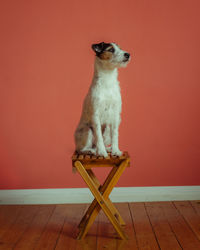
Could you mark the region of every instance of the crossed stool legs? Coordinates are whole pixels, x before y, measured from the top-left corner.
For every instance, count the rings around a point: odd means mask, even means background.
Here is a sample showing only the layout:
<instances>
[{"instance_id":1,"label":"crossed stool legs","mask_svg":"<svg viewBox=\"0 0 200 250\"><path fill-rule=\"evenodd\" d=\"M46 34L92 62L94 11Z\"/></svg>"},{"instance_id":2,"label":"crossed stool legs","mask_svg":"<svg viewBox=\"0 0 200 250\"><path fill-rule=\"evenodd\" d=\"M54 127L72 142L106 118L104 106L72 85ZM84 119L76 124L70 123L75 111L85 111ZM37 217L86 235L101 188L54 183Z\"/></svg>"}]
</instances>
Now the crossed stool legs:
<instances>
[{"instance_id":1,"label":"crossed stool legs","mask_svg":"<svg viewBox=\"0 0 200 250\"><path fill-rule=\"evenodd\" d=\"M101 209L102 209L105 214L108 218L114 227L121 239L127 239L127 237L123 230L122 225L125 225L125 223L121 216L109 198L109 196L112 190L117 183L120 177L127 166L129 166L130 158L126 152L122 157L112 158L113 157L105 158L100 157L95 159L93 157L90 162L88 155L87 157L82 155L81 156L72 157L73 164L89 188L94 197L94 199L82 219L79 225L80 230L78 235L78 239L83 239L87 233L94 221ZM112 169L108 175L103 185L101 186L92 169L94 167L112 167ZM84 161L84 157L87 159Z\"/></svg>"}]
</instances>

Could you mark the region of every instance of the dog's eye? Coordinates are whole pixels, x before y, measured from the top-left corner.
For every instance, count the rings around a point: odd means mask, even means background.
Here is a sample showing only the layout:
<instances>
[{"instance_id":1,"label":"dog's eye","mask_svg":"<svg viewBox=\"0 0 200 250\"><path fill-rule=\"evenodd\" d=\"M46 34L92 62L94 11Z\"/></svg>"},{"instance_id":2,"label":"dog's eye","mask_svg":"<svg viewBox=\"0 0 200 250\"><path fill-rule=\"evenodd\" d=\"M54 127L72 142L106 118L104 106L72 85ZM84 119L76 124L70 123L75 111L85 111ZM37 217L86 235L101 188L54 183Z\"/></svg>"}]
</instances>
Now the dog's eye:
<instances>
[{"instance_id":1,"label":"dog's eye","mask_svg":"<svg viewBox=\"0 0 200 250\"><path fill-rule=\"evenodd\" d=\"M113 47L107 50L110 51L108 52L114 53L115 51Z\"/></svg>"}]
</instances>

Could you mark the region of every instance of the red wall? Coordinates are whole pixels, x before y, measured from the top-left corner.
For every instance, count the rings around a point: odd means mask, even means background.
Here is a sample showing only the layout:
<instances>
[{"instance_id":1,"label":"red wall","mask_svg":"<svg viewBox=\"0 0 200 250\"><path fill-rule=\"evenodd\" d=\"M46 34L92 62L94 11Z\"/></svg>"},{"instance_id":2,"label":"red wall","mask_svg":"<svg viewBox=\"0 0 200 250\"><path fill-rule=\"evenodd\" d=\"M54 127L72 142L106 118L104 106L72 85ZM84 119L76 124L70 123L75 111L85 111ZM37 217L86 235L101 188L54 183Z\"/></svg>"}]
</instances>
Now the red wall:
<instances>
[{"instance_id":1,"label":"red wall","mask_svg":"<svg viewBox=\"0 0 200 250\"><path fill-rule=\"evenodd\" d=\"M58 188L81 187L85 186L79 175L72 175L70 158L74 149L73 134L80 116L82 102L92 78L94 55L90 47L93 42L106 42L115 41L132 54L132 60L126 69L120 69L120 75L123 103L122 123L120 129L120 149L129 151L132 159L131 168L126 171L119 182L119 186L156 186L179 185L200 185L200 120L199 115L200 99L199 95L200 87L200 34L199 30L200 18L199 12L200 0L164 0L96 1L92 0L78 1L68 1L64 0L52 1L38 0L34 1L18 0L0 2L0 138L0 189L40 188Z\"/></svg>"}]
</instances>

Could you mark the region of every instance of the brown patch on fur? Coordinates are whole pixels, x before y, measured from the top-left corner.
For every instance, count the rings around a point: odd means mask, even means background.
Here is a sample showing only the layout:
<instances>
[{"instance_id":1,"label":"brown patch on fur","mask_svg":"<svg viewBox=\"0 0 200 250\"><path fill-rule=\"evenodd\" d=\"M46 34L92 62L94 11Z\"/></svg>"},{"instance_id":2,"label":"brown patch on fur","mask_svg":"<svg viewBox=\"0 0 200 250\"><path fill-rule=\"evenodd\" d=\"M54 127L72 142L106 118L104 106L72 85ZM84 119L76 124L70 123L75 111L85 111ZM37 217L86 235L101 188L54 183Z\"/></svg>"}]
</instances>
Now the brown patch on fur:
<instances>
[{"instance_id":1,"label":"brown patch on fur","mask_svg":"<svg viewBox=\"0 0 200 250\"><path fill-rule=\"evenodd\" d=\"M102 53L102 55L101 53L99 57L103 60L107 60L111 59L112 55L112 52L106 51Z\"/></svg>"}]
</instances>

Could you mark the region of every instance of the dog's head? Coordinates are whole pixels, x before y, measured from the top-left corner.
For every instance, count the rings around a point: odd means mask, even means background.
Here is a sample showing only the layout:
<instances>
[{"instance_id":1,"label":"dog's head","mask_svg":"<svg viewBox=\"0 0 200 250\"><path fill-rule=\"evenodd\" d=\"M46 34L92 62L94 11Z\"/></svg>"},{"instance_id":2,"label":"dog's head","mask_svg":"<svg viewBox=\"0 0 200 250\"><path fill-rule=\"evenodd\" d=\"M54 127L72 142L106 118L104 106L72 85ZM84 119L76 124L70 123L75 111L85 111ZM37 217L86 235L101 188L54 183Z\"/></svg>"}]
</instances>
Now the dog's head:
<instances>
[{"instance_id":1,"label":"dog's head","mask_svg":"<svg viewBox=\"0 0 200 250\"><path fill-rule=\"evenodd\" d=\"M96 54L96 55L107 67L114 68L125 67L130 60L130 54L127 52L121 49L117 44L113 43L107 43L101 42L103 43L94 44L93 43L92 48Z\"/></svg>"}]
</instances>

